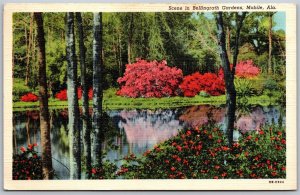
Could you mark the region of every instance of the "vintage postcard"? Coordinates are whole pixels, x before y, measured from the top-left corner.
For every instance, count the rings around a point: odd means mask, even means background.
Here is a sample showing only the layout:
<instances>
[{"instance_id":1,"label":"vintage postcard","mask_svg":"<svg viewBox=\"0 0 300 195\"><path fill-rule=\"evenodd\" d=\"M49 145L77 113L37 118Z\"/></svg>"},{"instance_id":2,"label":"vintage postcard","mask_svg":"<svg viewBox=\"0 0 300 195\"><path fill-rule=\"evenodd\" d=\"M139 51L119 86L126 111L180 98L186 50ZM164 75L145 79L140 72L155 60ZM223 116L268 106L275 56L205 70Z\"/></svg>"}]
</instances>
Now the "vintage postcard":
<instances>
[{"instance_id":1,"label":"vintage postcard","mask_svg":"<svg viewBox=\"0 0 300 195\"><path fill-rule=\"evenodd\" d=\"M9 190L293 190L297 189L296 90L296 5L292 4L6 4L4 13L4 189Z\"/></svg>"}]
</instances>

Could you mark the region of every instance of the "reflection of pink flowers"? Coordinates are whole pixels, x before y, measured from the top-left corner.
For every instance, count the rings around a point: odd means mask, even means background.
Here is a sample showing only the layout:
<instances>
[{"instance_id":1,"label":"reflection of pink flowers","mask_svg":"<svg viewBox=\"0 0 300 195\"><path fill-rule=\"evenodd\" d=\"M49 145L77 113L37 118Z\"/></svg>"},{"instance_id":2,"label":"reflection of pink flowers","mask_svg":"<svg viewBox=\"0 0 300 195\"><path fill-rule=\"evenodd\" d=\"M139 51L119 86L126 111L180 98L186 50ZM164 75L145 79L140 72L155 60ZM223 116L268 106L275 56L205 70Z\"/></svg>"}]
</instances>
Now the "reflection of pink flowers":
<instances>
[{"instance_id":1,"label":"reflection of pink flowers","mask_svg":"<svg viewBox=\"0 0 300 195\"><path fill-rule=\"evenodd\" d=\"M261 108L257 107L247 116L243 116L238 119L236 123L236 128L242 131L243 132L245 132L249 130L260 130L260 128L266 121L266 117Z\"/></svg>"},{"instance_id":2,"label":"reflection of pink flowers","mask_svg":"<svg viewBox=\"0 0 300 195\"><path fill-rule=\"evenodd\" d=\"M124 110L120 112L120 116L124 119L119 122L119 127L124 129L127 139L128 143L132 144L136 144L140 147L151 146L166 140L174 136L178 133L178 129L184 128L179 124L179 121L174 119L175 117L171 111L140 111L134 110L128 111Z\"/></svg>"},{"instance_id":3,"label":"reflection of pink flowers","mask_svg":"<svg viewBox=\"0 0 300 195\"><path fill-rule=\"evenodd\" d=\"M208 106L193 106L188 108L187 108L179 118L181 120L188 124L190 126L194 128L196 127L200 127L208 123L209 119L208 116L210 112L212 116L210 120L214 120L217 124L221 125L223 122L225 118L225 114L226 110L225 108L220 108ZM238 118L237 117L237 122L235 123L235 127L243 132L250 130L259 130L262 125L266 123L270 114L273 116L274 113L265 113L261 107L257 107L253 109L253 110L250 114L242 116Z\"/></svg>"}]
</instances>

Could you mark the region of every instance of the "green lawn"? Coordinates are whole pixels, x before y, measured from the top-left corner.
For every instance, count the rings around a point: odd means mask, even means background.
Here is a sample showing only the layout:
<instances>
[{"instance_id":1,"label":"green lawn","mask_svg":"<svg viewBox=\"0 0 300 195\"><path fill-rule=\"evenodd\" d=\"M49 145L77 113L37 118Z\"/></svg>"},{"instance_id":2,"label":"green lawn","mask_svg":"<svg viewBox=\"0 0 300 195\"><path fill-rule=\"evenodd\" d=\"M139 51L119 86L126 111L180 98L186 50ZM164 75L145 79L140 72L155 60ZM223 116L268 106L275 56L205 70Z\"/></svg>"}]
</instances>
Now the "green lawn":
<instances>
[{"instance_id":1,"label":"green lawn","mask_svg":"<svg viewBox=\"0 0 300 195\"><path fill-rule=\"evenodd\" d=\"M188 106L197 105L201 105L206 104L218 106L219 105L225 104L225 95L217 96L203 97L198 95L194 97L181 97L177 96L175 97L153 98L131 98L123 97L115 95L116 89L109 89L104 92L103 105L104 110L122 109L143 109L172 108ZM262 95L260 96L255 96L248 98L248 103L252 105L259 105L266 106L274 103L274 98L270 99L267 95ZM13 102L13 110L16 111L31 110L38 109L39 102ZM49 100L49 105L50 109L64 108L67 107L67 101L60 101L51 97ZM82 101L80 99L79 104L82 105ZM92 101L90 101L90 105L92 105Z\"/></svg>"}]
</instances>

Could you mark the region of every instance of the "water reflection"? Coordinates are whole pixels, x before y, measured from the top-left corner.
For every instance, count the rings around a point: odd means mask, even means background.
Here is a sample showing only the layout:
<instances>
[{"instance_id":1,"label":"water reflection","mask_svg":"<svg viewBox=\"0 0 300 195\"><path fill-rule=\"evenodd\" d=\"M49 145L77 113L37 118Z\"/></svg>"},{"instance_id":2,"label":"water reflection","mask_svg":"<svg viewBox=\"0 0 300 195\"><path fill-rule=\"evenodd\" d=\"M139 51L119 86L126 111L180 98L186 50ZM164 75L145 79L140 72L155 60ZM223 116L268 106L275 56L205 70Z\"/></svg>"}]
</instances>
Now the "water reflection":
<instances>
[{"instance_id":1,"label":"water reflection","mask_svg":"<svg viewBox=\"0 0 300 195\"><path fill-rule=\"evenodd\" d=\"M178 110L158 110L154 111L148 110L123 110L121 111L112 111L108 112L108 115L115 120L118 126L119 130L125 132L126 141L129 146L128 152L135 153L141 153L148 149L152 147L156 144L176 135L179 129L182 129L183 127L182 123L178 119Z\"/></svg>"},{"instance_id":2,"label":"water reflection","mask_svg":"<svg viewBox=\"0 0 300 195\"><path fill-rule=\"evenodd\" d=\"M176 135L179 129L200 126L204 125L210 122L218 123L221 127L224 121L225 113L225 108L202 105L203 106L194 106L180 109L150 110L118 110L108 111L104 125L105 139L103 145L103 149L107 154L106 159L112 161L120 159L126 155L132 153L140 155L155 145ZM67 109L61 109L59 110L52 110L50 113L53 166L59 179L69 179L69 166L70 164L68 128L68 114ZM18 153L21 146L25 146L30 143L37 143L39 146L37 151L41 153L40 142L39 115L38 111L28 111L24 112L13 112L13 137L14 153ZM261 107L257 106L252 108L250 113L246 114L241 114L237 113L236 127L242 131L255 130L264 124L279 123L280 119L285 124L285 114L280 107ZM122 162L118 160L117 165L120 166Z\"/></svg>"},{"instance_id":3,"label":"water reflection","mask_svg":"<svg viewBox=\"0 0 300 195\"><path fill-rule=\"evenodd\" d=\"M252 108L250 112L246 114L237 112L237 118L235 124L235 128L243 132L251 130L257 130L265 124L278 123L281 117L285 124L285 114L280 107L263 107L257 106ZM215 123L219 125L224 129L224 125L226 110L224 107L215 107L206 105L202 106L193 106L185 109L179 119L185 122L187 126L192 127L200 127L210 122Z\"/></svg>"}]
</instances>

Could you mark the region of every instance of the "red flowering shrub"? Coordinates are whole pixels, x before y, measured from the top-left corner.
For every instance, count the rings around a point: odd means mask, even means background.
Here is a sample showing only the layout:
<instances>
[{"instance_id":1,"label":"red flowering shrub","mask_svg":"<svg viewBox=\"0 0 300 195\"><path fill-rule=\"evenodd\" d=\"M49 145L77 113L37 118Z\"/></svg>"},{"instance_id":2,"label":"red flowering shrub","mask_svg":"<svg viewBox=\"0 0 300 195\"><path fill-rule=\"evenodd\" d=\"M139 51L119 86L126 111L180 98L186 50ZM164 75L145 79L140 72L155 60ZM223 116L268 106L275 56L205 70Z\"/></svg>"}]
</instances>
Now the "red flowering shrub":
<instances>
[{"instance_id":1,"label":"red flowering shrub","mask_svg":"<svg viewBox=\"0 0 300 195\"><path fill-rule=\"evenodd\" d=\"M151 150L146 151L142 157L136 158L124 158L125 163L118 172L123 178L130 179L224 179L242 179L281 178L286 178L286 150L285 129L277 126L274 128L267 126L257 132L255 131L249 131L241 136L238 143L234 143L232 147L228 147L226 137L221 129L213 126L207 126L205 127L185 130L181 131L178 135L156 146Z\"/></svg>"},{"instance_id":2,"label":"red flowering shrub","mask_svg":"<svg viewBox=\"0 0 300 195\"><path fill-rule=\"evenodd\" d=\"M216 96L221 95L225 93L225 84L223 79L217 75L212 73L204 73L206 74L202 75L200 85L201 90L205 91L209 94L213 96Z\"/></svg>"},{"instance_id":3,"label":"red flowering shrub","mask_svg":"<svg viewBox=\"0 0 300 195\"><path fill-rule=\"evenodd\" d=\"M135 63L126 65L126 70L124 76L117 80L120 85L120 90L117 91L117 95L131 97L165 97L177 95L178 86L182 80L183 75L182 70L175 68L168 67L166 61L156 62L158 61L153 61L149 62L145 60L139 60Z\"/></svg>"},{"instance_id":4,"label":"red flowering shrub","mask_svg":"<svg viewBox=\"0 0 300 195\"><path fill-rule=\"evenodd\" d=\"M55 95L56 98L62 101L66 101L67 99L67 89L63 89L65 90L62 90ZM77 90L78 99L81 99L82 95L82 89L79 87Z\"/></svg>"},{"instance_id":5,"label":"red flowering shrub","mask_svg":"<svg viewBox=\"0 0 300 195\"><path fill-rule=\"evenodd\" d=\"M40 180L44 178L43 176L42 169L42 162L41 158L34 149L37 145L38 144L29 144L26 149L24 146L20 147L21 154L15 154L13 157L13 180Z\"/></svg>"},{"instance_id":6,"label":"red flowering shrub","mask_svg":"<svg viewBox=\"0 0 300 195\"><path fill-rule=\"evenodd\" d=\"M88 98L90 101L93 97L93 91L91 87L88 92Z\"/></svg>"},{"instance_id":7,"label":"red flowering shrub","mask_svg":"<svg viewBox=\"0 0 300 195\"><path fill-rule=\"evenodd\" d=\"M32 93L28 93L26 94L21 97L21 101L26 102L34 102L38 101L38 96Z\"/></svg>"},{"instance_id":8,"label":"red flowering shrub","mask_svg":"<svg viewBox=\"0 0 300 195\"><path fill-rule=\"evenodd\" d=\"M203 75L197 72L193 74L185 76L183 81L181 85L180 83L180 88L183 92L184 96L189 97L193 97L199 93L200 91L204 91L211 95L215 96L220 95L225 93L225 84L223 79L217 75L212 73L206 73Z\"/></svg>"},{"instance_id":9,"label":"red flowering shrub","mask_svg":"<svg viewBox=\"0 0 300 195\"><path fill-rule=\"evenodd\" d=\"M235 76L237 76L239 78L252 78L258 76L260 72L260 69L254 64L252 60L248 60L244 61L240 61L236 66ZM223 68L220 68L218 75L224 78L224 73ZM231 64L230 66L232 70L233 65Z\"/></svg>"},{"instance_id":10,"label":"red flowering shrub","mask_svg":"<svg viewBox=\"0 0 300 195\"><path fill-rule=\"evenodd\" d=\"M179 86L179 87L183 92L184 96L189 97L193 97L199 93L201 89L200 86L201 78L201 74L198 72L195 73L190 75L185 76L182 83Z\"/></svg>"}]
</instances>

